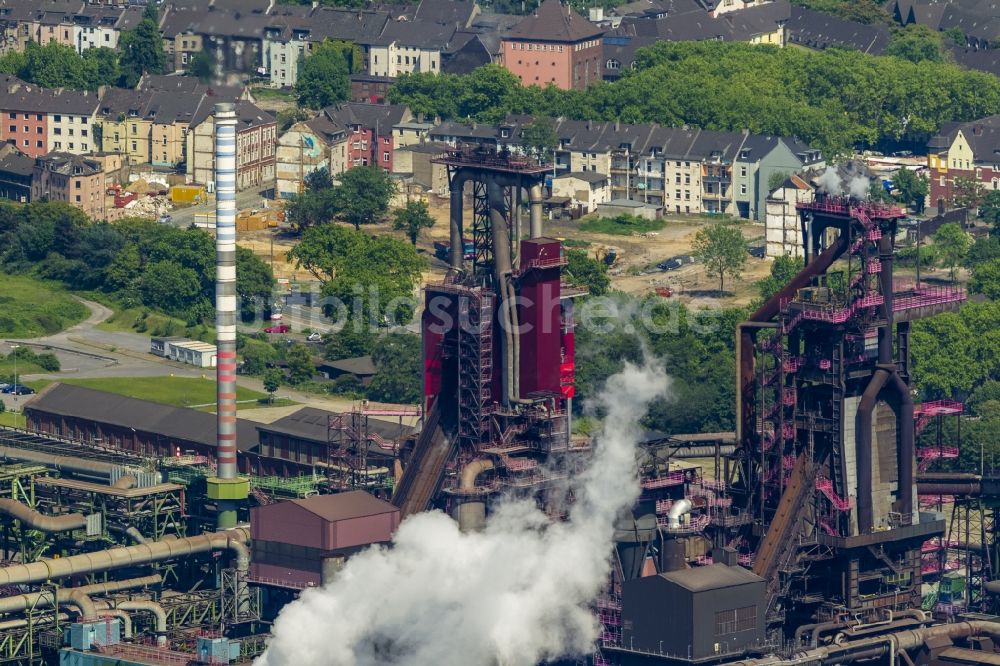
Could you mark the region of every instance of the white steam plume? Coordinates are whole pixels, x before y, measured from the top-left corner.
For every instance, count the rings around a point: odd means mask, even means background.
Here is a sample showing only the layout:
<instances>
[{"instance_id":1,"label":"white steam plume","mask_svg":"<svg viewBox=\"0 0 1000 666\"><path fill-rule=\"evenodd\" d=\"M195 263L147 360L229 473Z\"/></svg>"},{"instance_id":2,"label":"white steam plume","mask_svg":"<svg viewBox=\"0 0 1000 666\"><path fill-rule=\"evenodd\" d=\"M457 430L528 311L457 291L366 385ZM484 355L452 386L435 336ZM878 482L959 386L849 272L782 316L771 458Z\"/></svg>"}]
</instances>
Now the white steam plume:
<instances>
[{"instance_id":1,"label":"white steam plume","mask_svg":"<svg viewBox=\"0 0 1000 666\"><path fill-rule=\"evenodd\" d=\"M274 637L256 666L531 666L559 657L589 654L600 626L588 606L607 582L615 518L632 506L639 494L635 456L640 420L652 400L666 392L669 381L661 368L628 366L610 379L599 398L607 414L590 466L573 481L576 500L567 522L553 522L529 500L508 500L491 516L483 533L461 533L453 520L437 511L414 515L400 526L391 549L373 548L350 559L334 581L323 588L309 589L281 612L274 626Z\"/></svg>"},{"instance_id":2,"label":"white steam plume","mask_svg":"<svg viewBox=\"0 0 1000 666\"><path fill-rule=\"evenodd\" d=\"M818 177L817 182L821 190L831 195L841 195L843 192L842 180L836 168L834 167L829 167Z\"/></svg>"},{"instance_id":3,"label":"white steam plume","mask_svg":"<svg viewBox=\"0 0 1000 666\"><path fill-rule=\"evenodd\" d=\"M871 180L867 177L859 175L854 175L847 185L847 190L851 197L858 199L868 199L870 196L870 192Z\"/></svg>"}]
</instances>

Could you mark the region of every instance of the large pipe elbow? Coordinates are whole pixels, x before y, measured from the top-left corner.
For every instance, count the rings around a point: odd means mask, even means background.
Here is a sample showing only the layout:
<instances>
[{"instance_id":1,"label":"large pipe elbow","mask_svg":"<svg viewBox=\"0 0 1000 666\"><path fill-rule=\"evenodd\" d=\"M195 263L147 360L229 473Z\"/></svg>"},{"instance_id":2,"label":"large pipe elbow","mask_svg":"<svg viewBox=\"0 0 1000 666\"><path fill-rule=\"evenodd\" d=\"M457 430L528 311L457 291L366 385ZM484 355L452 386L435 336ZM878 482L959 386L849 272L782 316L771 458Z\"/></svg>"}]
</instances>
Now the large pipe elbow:
<instances>
[{"instance_id":1,"label":"large pipe elbow","mask_svg":"<svg viewBox=\"0 0 1000 666\"><path fill-rule=\"evenodd\" d=\"M483 458L475 460L464 467L461 474L460 485L460 490L475 490L477 477L484 472L494 469L494 464L492 460Z\"/></svg>"},{"instance_id":2,"label":"large pipe elbow","mask_svg":"<svg viewBox=\"0 0 1000 666\"><path fill-rule=\"evenodd\" d=\"M155 629L157 636L157 644L161 646L165 646L167 642L167 615L166 611L161 604L153 601L143 600L130 600L116 603L116 607L124 611L143 611L150 612L155 617Z\"/></svg>"},{"instance_id":3,"label":"large pipe elbow","mask_svg":"<svg viewBox=\"0 0 1000 666\"><path fill-rule=\"evenodd\" d=\"M690 513L693 506L691 501L687 499L681 499L673 504L670 509L668 515L668 527L676 529L681 527L680 520L683 515Z\"/></svg>"},{"instance_id":4,"label":"large pipe elbow","mask_svg":"<svg viewBox=\"0 0 1000 666\"><path fill-rule=\"evenodd\" d=\"M56 516L42 514L15 500L2 497L0 501L0 514L5 514L32 528L45 532L53 532L66 531L85 528L87 524L87 519L84 515L75 513Z\"/></svg>"}]
</instances>

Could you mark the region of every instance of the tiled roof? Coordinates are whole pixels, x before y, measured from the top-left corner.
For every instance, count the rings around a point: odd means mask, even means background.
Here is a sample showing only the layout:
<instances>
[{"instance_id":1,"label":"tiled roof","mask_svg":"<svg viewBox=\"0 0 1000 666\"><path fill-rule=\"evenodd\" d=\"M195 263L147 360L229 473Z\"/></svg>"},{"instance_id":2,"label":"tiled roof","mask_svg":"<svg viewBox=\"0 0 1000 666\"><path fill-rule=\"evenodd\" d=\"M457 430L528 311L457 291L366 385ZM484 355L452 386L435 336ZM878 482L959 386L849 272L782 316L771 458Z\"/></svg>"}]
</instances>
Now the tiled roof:
<instances>
[{"instance_id":1,"label":"tiled roof","mask_svg":"<svg viewBox=\"0 0 1000 666\"><path fill-rule=\"evenodd\" d=\"M14 77L10 77L3 81L3 86L0 90L0 109L7 111L16 111L34 113L63 114L89 116L93 114L100 104L98 94L94 92L42 88L19 80Z\"/></svg>"},{"instance_id":2,"label":"tiled roof","mask_svg":"<svg viewBox=\"0 0 1000 666\"><path fill-rule=\"evenodd\" d=\"M408 106L396 104L373 104L351 102L337 104L324 109L323 113L329 120L338 125L346 127L357 125L367 129L373 129L378 125L382 132L387 132L390 128L404 120L408 114Z\"/></svg>"},{"instance_id":3,"label":"tiled roof","mask_svg":"<svg viewBox=\"0 0 1000 666\"><path fill-rule=\"evenodd\" d=\"M571 7L562 5L559 0L544 0L538 7L533 15L526 17L505 35L505 39L532 41L540 41L574 43L597 37L603 34L603 30L578 14Z\"/></svg>"},{"instance_id":4,"label":"tiled roof","mask_svg":"<svg viewBox=\"0 0 1000 666\"><path fill-rule=\"evenodd\" d=\"M928 143L929 151L936 152L947 150L961 131L973 152L975 161L987 163L1000 163L1000 115L992 116L965 123L951 122L943 124L939 134Z\"/></svg>"},{"instance_id":5,"label":"tiled roof","mask_svg":"<svg viewBox=\"0 0 1000 666\"><path fill-rule=\"evenodd\" d=\"M791 17L786 26L787 40L792 43L816 49L823 49L833 47L850 48L871 54L882 54L890 42L891 36L889 29L883 26L868 25L842 19L826 13L795 6L791 10Z\"/></svg>"}]
</instances>

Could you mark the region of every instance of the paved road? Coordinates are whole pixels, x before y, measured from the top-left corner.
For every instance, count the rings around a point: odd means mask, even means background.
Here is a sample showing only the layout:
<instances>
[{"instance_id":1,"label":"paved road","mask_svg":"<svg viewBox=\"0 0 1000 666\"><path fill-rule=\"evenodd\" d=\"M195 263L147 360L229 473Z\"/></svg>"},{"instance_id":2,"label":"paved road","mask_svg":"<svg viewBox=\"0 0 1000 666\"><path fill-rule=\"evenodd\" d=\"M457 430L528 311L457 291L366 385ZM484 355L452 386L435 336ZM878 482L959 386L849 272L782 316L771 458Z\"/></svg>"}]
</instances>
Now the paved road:
<instances>
[{"instance_id":1,"label":"paved road","mask_svg":"<svg viewBox=\"0 0 1000 666\"><path fill-rule=\"evenodd\" d=\"M19 381L46 379L159 376L201 377L214 375L214 370L198 368L165 360L149 353L150 337L142 334L100 330L97 325L111 316L112 310L98 303L80 299L92 313L85 321L57 334L29 340L4 340L0 345L0 351L7 353L13 345L28 345L38 348L48 348L59 357L62 368L60 373L28 375L18 376ZM354 401L299 392L283 386L276 396L324 409L343 412L355 405ZM31 397L0 394L0 398L8 409L18 409ZM237 385L264 392L262 381L254 377L238 376Z\"/></svg>"}]
</instances>

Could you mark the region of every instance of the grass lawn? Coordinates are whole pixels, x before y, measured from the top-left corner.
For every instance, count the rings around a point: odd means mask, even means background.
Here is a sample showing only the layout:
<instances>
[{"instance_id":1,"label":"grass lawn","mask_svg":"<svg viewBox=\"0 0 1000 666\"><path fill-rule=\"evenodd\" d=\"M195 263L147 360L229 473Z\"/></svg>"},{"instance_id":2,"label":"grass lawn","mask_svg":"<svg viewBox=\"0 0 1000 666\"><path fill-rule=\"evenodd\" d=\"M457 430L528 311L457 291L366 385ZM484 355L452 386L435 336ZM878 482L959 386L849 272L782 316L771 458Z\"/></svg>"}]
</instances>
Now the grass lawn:
<instances>
[{"instance_id":1,"label":"grass lawn","mask_svg":"<svg viewBox=\"0 0 1000 666\"><path fill-rule=\"evenodd\" d=\"M0 336L10 338L31 338L54 334L84 320L89 314L88 308L75 299L63 288L55 284L20 275L4 275L0 283Z\"/></svg>"},{"instance_id":2,"label":"grass lawn","mask_svg":"<svg viewBox=\"0 0 1000 666\"><path fill-rule=\"evenodd\" d=\"M179 335L211 343L215 342L215 332L213 327L206 325L189 328L183 320L159 313L155 313L143 307L124 308L105 294L88 293L81 295L91 300L95 300L112 309L114 313L104 322L98 324L97 328L114 332L143 333L152 336L160 336Z\"/></svg>"},{"instance_id":3,"label":"grass lawn","mask_svg":"<svg viewBox=\"0 0 1000 666\"><path fill-rule=\"evenodd\" d=\"M644 233L658 231L666 225L666 221L662 219L650 220L629 215L621 215L613 218L597 217L584 220L579 224L579 230L585 232L627 236Z\"/></svg>"},{"instance_id":4,"label":"grass lawn","mask_svg":"<svg viewBox=\"0 0 1000 666\"><path fill-rule=\"evenodd\" d=\"M65 379L64 383L90 388L179 407L188 407L198 405L214 405L216 398L216 386L213 371L210 378L166 377L98 378L76 379ZM239 408L255 408L267 405L268 394L241 387L237 387L237 401L252 401L238 404ZM274 406L289 405L295 403L285 400L275 400ZM31 383L31 387L38 389L35 383Z\"/></svg>"},{"instance_id":5,"label":"grass lawn","mask_svg":"<svg viewBox=\"0 0 1000 666\"><path fill-rule=\"evenodd\" d=\"M251 94L258 99L274 99L292 102L296 101L295 91L264 87L255 87L251 89Z\"/></svg>"},{"instance_id":6,"label":"grass lawn","mask_svg":"<svg viewBox=\"0 0 1000 666\"><path fill-rule=\"evenodd\" d=\"M6 427L19 428L23 429L26 428L26 420L23 412L16 412L7 411L0 413L0 426ZM25 398L29 398L31 396L22 396Z\"/></svg>"}]
</instances>

